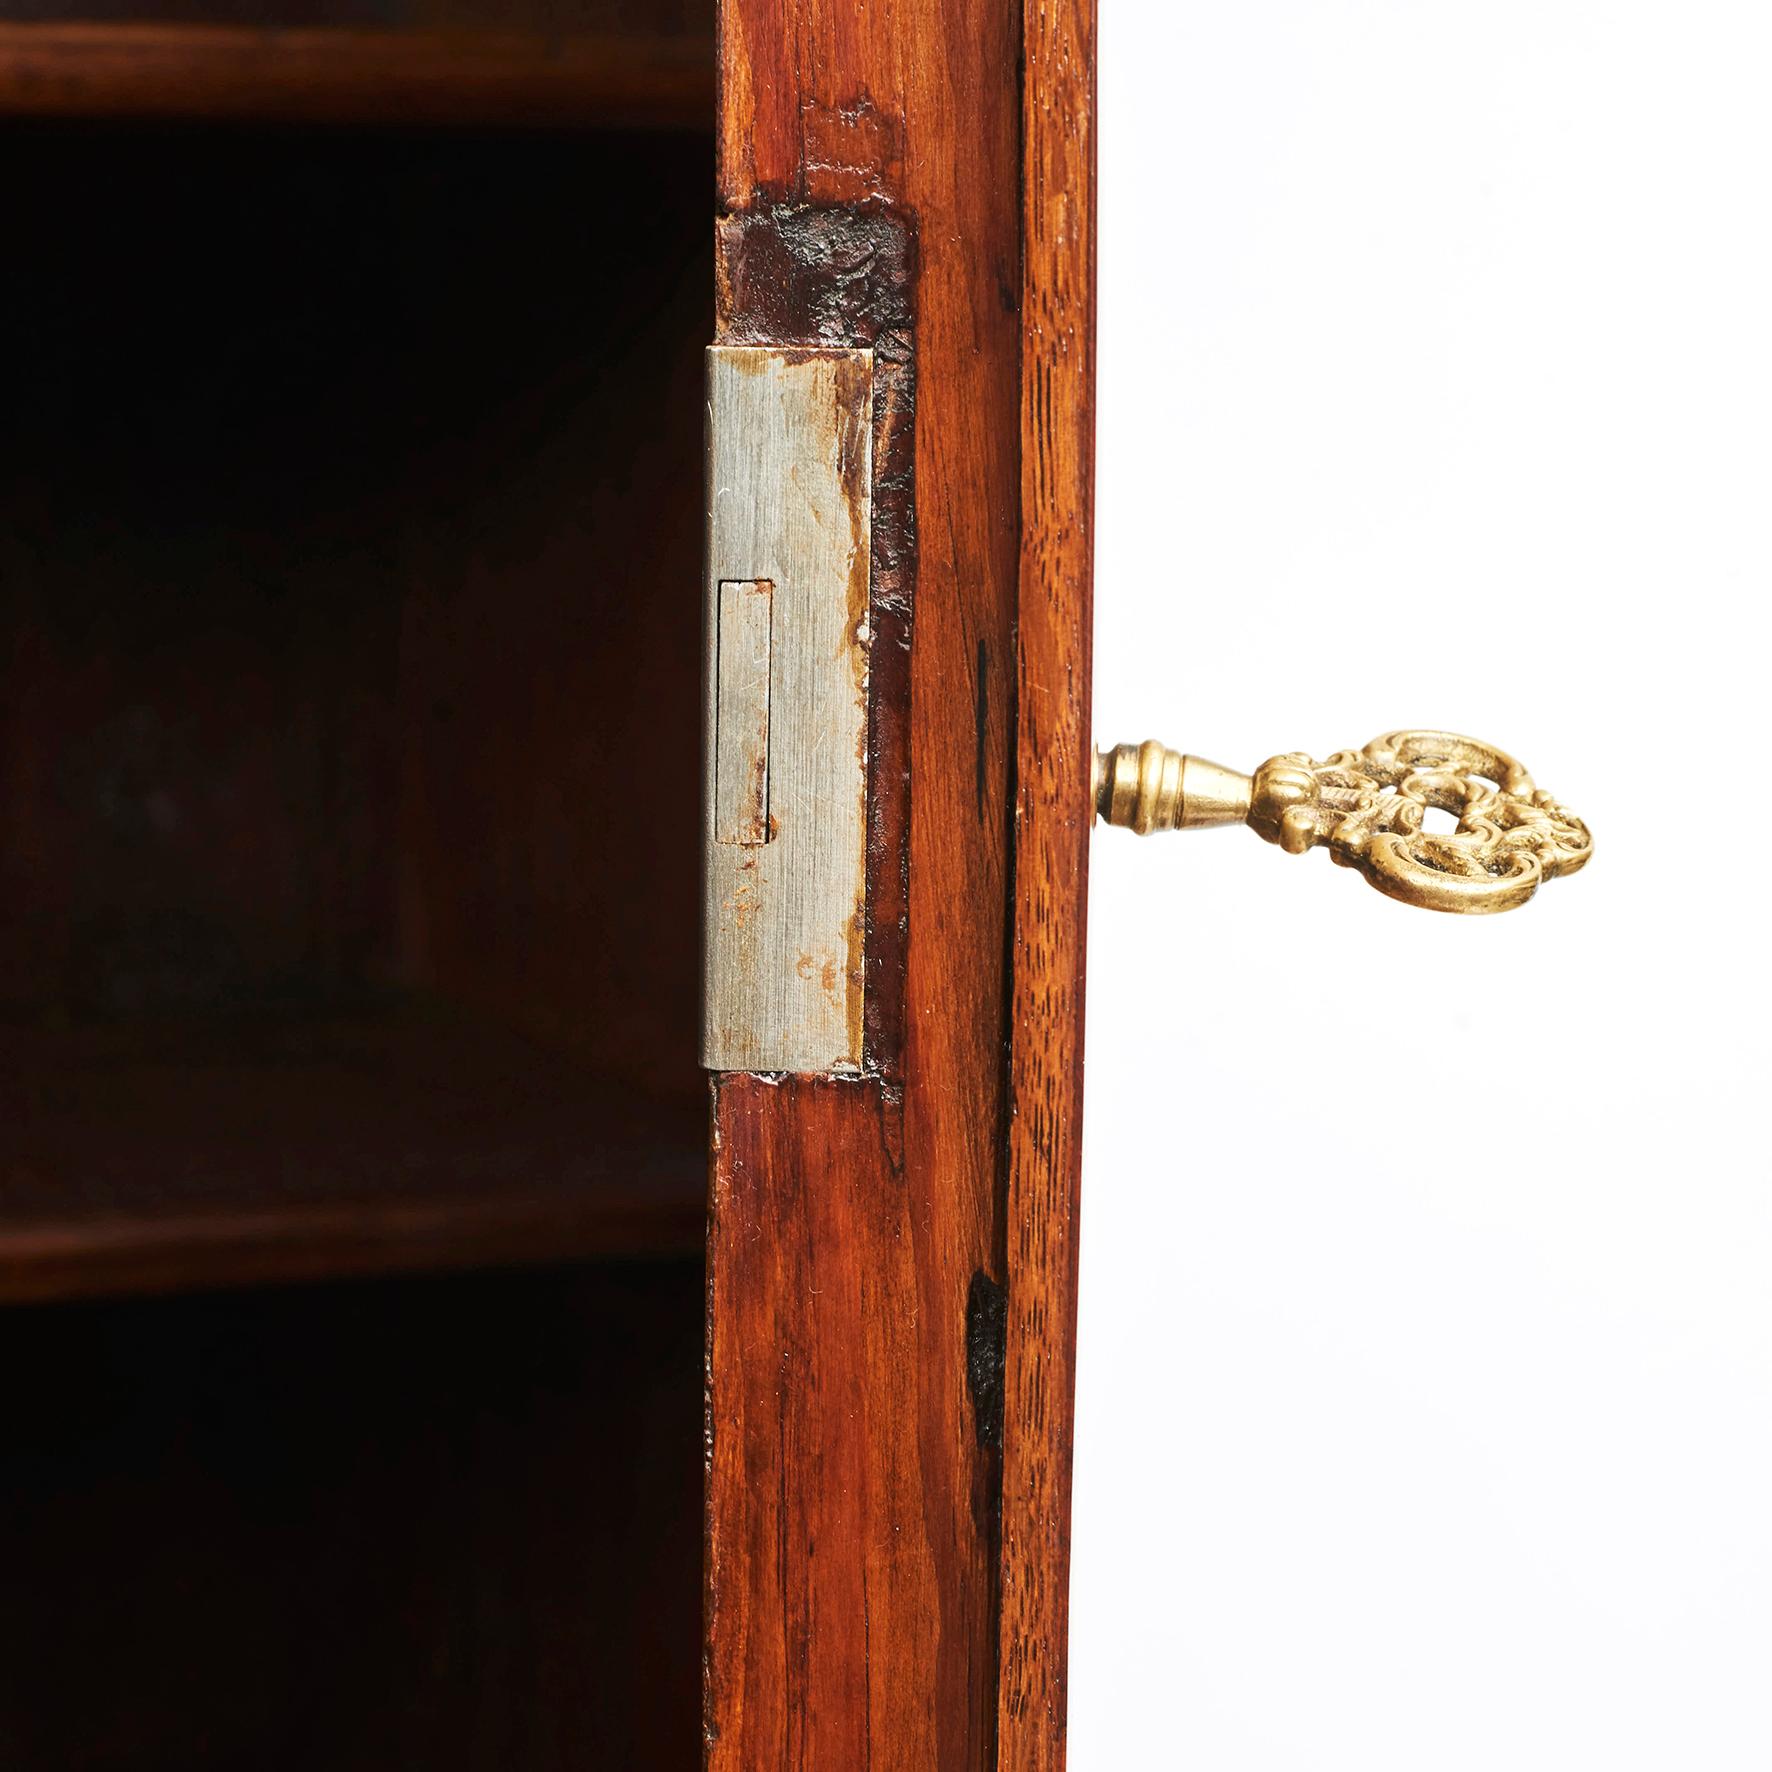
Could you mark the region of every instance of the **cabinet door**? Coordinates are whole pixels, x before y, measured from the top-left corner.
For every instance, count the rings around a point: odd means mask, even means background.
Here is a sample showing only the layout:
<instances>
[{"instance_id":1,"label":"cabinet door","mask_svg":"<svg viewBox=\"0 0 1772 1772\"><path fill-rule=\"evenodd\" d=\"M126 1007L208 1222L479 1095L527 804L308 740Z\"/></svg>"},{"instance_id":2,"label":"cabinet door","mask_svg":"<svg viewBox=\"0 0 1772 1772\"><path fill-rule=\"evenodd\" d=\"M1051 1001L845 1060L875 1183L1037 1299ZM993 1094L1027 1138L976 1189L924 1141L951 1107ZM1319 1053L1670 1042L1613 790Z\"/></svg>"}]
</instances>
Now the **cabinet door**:
<instances>
[{"instance_id":1,"label":"cabinet door","mask_svg":"<svg viewBox=\"0 0 1772 1772\"><path fill-rule=\"evenodd\" d=\"M709 1266L706 1737L713 1770L1038 1767L1062 1764L1088 774L1093 248L1093 7L1089 0L726 1L721 20L717 267L719 344L869 351L864 859L860 860L857 1051L842 1069L715 1070ZM754 639L757 575L735 570L726 605ZM764 809L732 800L728 825L761 833Z\"/></svg>"}]
</instances>

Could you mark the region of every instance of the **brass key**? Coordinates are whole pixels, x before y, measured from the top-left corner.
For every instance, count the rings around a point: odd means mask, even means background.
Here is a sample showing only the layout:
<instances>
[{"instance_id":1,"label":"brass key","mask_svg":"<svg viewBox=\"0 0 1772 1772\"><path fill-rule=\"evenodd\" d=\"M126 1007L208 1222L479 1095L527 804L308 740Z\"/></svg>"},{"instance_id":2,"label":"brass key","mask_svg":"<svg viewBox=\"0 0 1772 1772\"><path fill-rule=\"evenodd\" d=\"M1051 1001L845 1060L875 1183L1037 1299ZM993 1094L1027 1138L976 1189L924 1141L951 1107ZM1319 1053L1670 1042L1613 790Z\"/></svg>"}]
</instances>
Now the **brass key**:
<instances>
[{"instance_id":1,"label":"brass key","mask_svg":"<svg viewBox=\"0 0 1772 1772\"><path fill-rule=\"evenodd\" d=\"M1453 913L1493 913L1517 908L1530 898L1543 880L1578 872L1590 858L1594 842L1585 824L1535 784L1527 770L1510 755L1478 741L1441 731L1409 730L1385 734L1358 751L1340 751L1321 762L1297 752L1271 757L1250 776L1151 742L1095 751L1093 791L1097 817L1143 834L1243 823L1291 854L1325 846L1338 864L1358 868L1375 888L1407 904ZM1456 815L1455 831L1429 831L1422 822L1429 807Z\"/></svg>"}]
</instances>

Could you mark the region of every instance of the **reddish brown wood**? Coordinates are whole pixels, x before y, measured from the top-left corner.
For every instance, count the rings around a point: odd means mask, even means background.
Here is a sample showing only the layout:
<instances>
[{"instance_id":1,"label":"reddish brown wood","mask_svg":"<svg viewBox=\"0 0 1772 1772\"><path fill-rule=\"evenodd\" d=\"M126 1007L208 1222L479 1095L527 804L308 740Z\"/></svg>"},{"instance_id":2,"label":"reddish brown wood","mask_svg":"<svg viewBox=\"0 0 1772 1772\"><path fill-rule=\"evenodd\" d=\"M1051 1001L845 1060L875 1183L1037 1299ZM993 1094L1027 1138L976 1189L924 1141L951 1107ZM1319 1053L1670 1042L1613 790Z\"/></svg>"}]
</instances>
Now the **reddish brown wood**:
<instances>
[{"instance_id":1,"label":"reddish brown wood","mask_svg":"<svg viewBox=\"0 0 1772 1772\"><path fill-rule=\"evenodd\" d=\"M748 262L724 255L721 325L757 336L809 319L821 337L870 313L882 235L912 242L911 278L882 334L896 354L893 423L912 472L892 485L901 550L874 579L897 624L876 654L872 774L875 853L890 856L899 819L907 836L901 915L873 881L869 990L883 961L903 968L903 1007L869 1051L880 1076L857 1083L726 1079L718 1089L710 1254L709 1766L723 1772L770 1765L982 1769L995 1757L998 1441L995 1310L1002 1275L1010 796L1019 492L1020 13L1010 1L908 0L890 6L726 0L721 19L720 193Z\"/></svg>"},{"instance_id":2,"label":"reddish brown wood","mask_svg":"<svg viewBox=\"0 0 1772 1772\"><path fill-rule=\"evenodd\" d=\"M1064 1763L1069 1539L1081 1138L1085 920L1089 832L1095 269L1094 0L1029 0L1025 10L1024 239L1022 269L1021 510L1014 941L1007 1194L1007 1315L998 1766L1005 1772L1058 1772Z\"/></svg>"},{"instance_id":3,"label":"reddish brown wood","mask_svg":"<svg viewBox=\"0 0 1772 1772\"><path fill-rule=\"evenodd\" d=\"M993 1472L978 1454L960 1346L969 1254L946 1239L941 1191L907 1145L904 1100L879 1082L727 1077L717 1087L719 1146L711 1204L715 1230L709 1272L712 1402L709 1468L707 1739L712 1766L974 1766L988 1738L988 1572L979 1559L992 1508Z\"/></svg>"},{"instance_id":4,"label":"reddish brown wood","mask_svg":"<svg viewBox=\"0 0 1772 1772\"><path fill-rule=\"evenodd\" d=\"M351 26L245 26L233 23L0 23L0 115L212 119L313 123L449 123L536 126L705 127L714 96L710 32L666 34L644 30L591 37L522 31L493 17L464 29L368 29Z\"/></svg>"}]
</instances>

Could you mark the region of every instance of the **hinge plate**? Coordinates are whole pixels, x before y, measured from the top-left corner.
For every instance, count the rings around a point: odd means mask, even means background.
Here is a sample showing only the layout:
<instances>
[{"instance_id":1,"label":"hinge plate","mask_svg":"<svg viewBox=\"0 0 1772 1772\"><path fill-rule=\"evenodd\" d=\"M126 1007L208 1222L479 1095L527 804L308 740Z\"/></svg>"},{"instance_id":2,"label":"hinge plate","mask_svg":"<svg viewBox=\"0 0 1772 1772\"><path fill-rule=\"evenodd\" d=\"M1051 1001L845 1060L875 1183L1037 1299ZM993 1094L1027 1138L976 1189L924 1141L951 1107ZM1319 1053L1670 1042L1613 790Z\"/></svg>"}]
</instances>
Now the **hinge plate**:
<instances>
[{"instance_id":1,"label":"hinge plate","mask_svg":"<svg viewBox=\"0 0 1772 1772\"><path fill-rule=\"evenodd\" d=\"M704 966L702 1064L713 1071L841 1072L861 1068L866 856L872 352L715 346L708 353L708 535L704 609Z\"/></svg>"}]
</instances>

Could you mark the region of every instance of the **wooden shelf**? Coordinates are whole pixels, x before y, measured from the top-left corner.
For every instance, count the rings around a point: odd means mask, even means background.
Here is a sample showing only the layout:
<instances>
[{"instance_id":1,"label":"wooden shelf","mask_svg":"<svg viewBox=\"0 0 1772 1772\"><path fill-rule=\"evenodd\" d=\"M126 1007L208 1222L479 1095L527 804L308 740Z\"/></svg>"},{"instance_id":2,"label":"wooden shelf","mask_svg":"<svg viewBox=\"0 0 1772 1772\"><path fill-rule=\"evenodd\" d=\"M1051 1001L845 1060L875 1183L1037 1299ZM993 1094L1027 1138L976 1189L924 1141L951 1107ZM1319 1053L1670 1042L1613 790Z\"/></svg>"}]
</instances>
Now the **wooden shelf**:
<instances>
[{"instance_id":1,"label":"wooden shelf","mask_svg":"<svg viewBox=\"0 0 1772 1772\"><path fill-rule=\"evenodd\" d=\"M712 38L672 32L585 36L479 29L389 29L235 26L218 23L0 23L0 116L207 119L284 123L457 124L711 129L714 98Z\"/></svg>"},{"instance_id":2,"label":"wooden shelf","mask_svg":"<svg viewBox=\"0 0 1772 1772\"><path fill-rule=\"evenodd\" d=\"M659 1102L597 1082L580 1067L520 1040L450 1016L405 1009L344 1020L296 1020L168 1030L0 1031L0 1302L250 1284L388 1271L470 1267L593 1256L691 1253L701 1248L705 1191L705 1110L696 1098Z\"/></svg>"}]
</instances>

